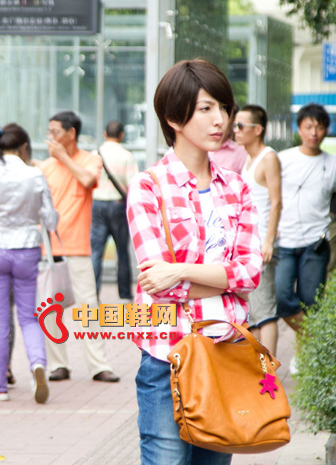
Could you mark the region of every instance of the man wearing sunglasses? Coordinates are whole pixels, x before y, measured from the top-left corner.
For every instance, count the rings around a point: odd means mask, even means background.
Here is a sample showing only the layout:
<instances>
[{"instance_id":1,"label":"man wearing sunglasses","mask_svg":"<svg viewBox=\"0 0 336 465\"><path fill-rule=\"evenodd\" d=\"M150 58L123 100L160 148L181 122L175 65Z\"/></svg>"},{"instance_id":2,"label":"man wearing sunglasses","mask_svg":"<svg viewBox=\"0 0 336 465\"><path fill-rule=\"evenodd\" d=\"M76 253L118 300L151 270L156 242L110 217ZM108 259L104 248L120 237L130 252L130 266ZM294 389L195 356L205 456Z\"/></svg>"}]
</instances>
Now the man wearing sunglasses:
<instances>
[{"instance_id":1,"label":"man wearing sunglasses","mask_svg":"<svg viewBox=\"0 0 336 465\"><path fill-rule=\"evenodd\" d=\"M281 172L280 163L275 151L264 143L264 139L267 123L267 113L260 105L246 105L237 113L233 125L233 129L237 143L244 146L249 155L242 170L242 177L251 189L252 198L258 210L259 216L258 230L262 241L263 269L259 286L256 290L249 294L250 312L248 321L255 336L275 355L276 351L278 335L275 284L276 253L275 252L277 231L281 210Z\"/></svg>"}]
</instances>

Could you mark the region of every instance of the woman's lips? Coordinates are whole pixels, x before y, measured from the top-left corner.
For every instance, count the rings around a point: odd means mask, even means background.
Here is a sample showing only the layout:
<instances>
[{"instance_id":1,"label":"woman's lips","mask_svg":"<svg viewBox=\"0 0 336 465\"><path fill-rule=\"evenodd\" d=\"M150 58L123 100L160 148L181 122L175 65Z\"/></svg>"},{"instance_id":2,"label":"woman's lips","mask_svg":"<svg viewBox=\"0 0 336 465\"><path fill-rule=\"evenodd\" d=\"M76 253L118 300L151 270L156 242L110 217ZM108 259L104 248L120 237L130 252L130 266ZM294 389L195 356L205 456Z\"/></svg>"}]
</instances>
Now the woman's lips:
<instances>
[{"instance_id":1,"label":"woman's lips","mask_svg":"<svg viewBox=\"0 0 336 465\"><path fill-rule=\"evenodd\" d=\"M218 133L214 133L210 134L211 137L217 140L219 140L223 137L223 133L217 132Z\"/></svg>"}]
</instances>

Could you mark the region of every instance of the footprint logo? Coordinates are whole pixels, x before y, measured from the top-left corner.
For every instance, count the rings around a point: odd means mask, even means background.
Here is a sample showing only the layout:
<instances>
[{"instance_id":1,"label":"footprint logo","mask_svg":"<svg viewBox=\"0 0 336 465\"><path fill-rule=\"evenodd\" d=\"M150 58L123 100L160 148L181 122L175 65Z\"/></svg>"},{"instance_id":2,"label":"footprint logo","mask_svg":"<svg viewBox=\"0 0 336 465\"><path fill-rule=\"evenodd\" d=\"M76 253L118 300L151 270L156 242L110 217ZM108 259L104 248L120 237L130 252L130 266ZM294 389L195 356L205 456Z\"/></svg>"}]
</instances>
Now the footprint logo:
<instances>
[{"instance_id":1,"label":"footprint logo","mask_svg":"<svg viewBox=\"0 0 336 465\"><path fill-rule=\"evenodd\" d=\"M42 302L40 307L36 308L38 313L34 313L34 316L38 317L38 321L42 330L47 337L52 341L58 344L65 342L69 336L69 332L62 321L63 311L64 310L61 304L57 303L53 303L53 299L48 297L47 302L49 304L53 304L48 307L46 303ZM52 311L56 311L56 323L62 334L60 338L56 338L51 335L46 328L44 322L45 317ZM62 293L57 293L55 297L56 302L61 302L65 299ZM41 307L44 307L43 311Z\"/></svg>"}]
</instances>

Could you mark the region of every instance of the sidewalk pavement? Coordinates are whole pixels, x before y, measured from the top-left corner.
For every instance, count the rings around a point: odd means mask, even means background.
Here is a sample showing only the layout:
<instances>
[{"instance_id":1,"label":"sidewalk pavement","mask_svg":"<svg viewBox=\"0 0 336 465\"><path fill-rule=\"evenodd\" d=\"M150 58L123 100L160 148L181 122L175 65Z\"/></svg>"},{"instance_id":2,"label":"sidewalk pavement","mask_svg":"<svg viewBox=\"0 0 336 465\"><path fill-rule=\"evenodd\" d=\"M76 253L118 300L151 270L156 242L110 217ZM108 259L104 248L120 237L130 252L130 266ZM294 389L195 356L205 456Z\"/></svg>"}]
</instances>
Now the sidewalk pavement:
<instances>
[{"instance_id":1,"label":"sidewalk pavement","mask_svg":"<svg viewBox=\"0 0 336 465\"><path fill-rule=\"evenodd\" d=\"M34 402L31 390L31 376L19 326L16 324L16 337L13 360L13 372L17 379L17 384L10 391L11 400L7 402L0 402L0 462L10 465L140 465L139 456L137 421L137 407L134 380L140 360L140 352L132 342L125 340L107 340L109 362L122 380L118 383L93 382L90 377L79 346L81 341L75 340L72 330L77 330L71 316L71 312L66 311L64 321L70 333L68 343L68 353L72 365L71 380L50 383L50 398L47 404L41 405ZM292 437L291 444L270 453L254 455L237 455L233 457L232 465L325 465L325 444L329 436L328 433L309 434L300 420L298 412L293 410L290 422ZM284 323L280 323L280 337L278 349L278 357L283 365L277 371L289 397L293 389L293 379L287 370L293 351L294 334ZM101 299L102 303L119 303L116 285L111 283L103 285Z\"/></svg>"}]
</instances>

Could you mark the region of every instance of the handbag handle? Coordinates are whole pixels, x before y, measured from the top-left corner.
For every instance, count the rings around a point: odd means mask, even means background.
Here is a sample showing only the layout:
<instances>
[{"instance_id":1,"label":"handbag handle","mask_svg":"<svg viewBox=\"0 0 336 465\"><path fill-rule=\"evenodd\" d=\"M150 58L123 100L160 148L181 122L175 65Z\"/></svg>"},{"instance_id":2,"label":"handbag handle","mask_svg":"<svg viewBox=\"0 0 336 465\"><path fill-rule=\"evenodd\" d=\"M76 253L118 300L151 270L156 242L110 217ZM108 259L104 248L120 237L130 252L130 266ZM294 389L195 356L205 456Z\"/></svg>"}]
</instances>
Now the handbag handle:
<instances>
[{"instance_id":1,"label":"handbag handle","mask_svg":"<svg viewBox=\"0 0 336 465\"><path fill-rule=\"evenodd\" d=\"M280 362L271 354L269 350L258 341L245 326L239 325L239 324L223 320L204 320L202 321L196 322L193 324L192 331L193 334L197 334L198 330L214 324L225 323L229 324L237 329L245 338L256 350L258 352L264 356L267 356L275 368L276 369L280 367ZM231 343L235 341L235 335L234 337L222 342L227 343Z\"/></svg>"},{"instance_id":2,"label":"handbag handle","mask_svg":"<svg viewBox=\"0 0 336 465\"><path fill-rule=\"evenodd\" d=\"M237 329L254 347L257 351L265 355L266 355L270 352L266 347L259 343L257 339L243 326L239 325L239 324L223 320L202 320L204 321L195 322L192 329L192 333L197 333L198 330L214 324L224 323L229 324ZM228 340L227 342L232 342Z\"/></svg>"},{"instance_id":3,"label":"handbag handle","mask_svg":"<svg viewBox=\"0 0 336 465\"><path fill-rule=\"evenodd\" d=\"M54 266L54 261L52 251L49 234L47 229L43 221L41 220L40 225L41 223L41 233L43 242L46 252L47 260L50 267L53 268ZM63 255L65 255L64 249L63 246L61 239L57 230L55 230L55 233L58 239L60 244L63 251Z\"/></svg>"}]
</instances>

